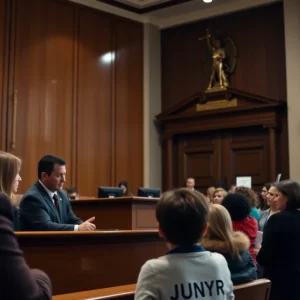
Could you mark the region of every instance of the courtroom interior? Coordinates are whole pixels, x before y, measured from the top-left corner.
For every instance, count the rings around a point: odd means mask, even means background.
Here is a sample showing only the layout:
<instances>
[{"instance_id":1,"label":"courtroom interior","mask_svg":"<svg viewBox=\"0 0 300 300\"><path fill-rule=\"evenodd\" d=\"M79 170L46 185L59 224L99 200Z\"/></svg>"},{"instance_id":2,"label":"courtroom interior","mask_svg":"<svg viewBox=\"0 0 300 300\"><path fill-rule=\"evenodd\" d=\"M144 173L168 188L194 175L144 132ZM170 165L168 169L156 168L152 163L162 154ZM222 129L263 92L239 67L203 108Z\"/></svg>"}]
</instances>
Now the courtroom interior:
<instances>
[{"instance_id":1,"label":"courtroom interior","mask_svg":"<svg viewBox=\"0 0 300 300\"><path fill-rule=\"evenodd\" d=\"M300 64L300 1L296 0L0 0L0 268L0 300L23 300L154 299L159 300L174 299L300 300L300 293L296 286L300 279L300 128L299 124Z\"/></svg>"}]
</instances>

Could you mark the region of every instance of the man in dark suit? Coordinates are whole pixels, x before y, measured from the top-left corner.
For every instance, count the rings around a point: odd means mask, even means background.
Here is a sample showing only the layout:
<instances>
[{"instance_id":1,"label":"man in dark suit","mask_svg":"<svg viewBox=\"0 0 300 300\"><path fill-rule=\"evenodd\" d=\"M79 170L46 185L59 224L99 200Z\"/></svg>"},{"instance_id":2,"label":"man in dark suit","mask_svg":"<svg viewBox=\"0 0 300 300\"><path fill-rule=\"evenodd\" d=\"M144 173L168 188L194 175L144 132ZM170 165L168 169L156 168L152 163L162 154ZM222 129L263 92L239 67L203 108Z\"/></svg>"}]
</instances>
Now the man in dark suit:
<instances>
[{"instance_id":1,"label":"man in dark suit","mask_svg":"<svg viewBox=\"0 0 300 300\"><path fill-rule=\"evenodd\" d=\"M50 279L48 277L45 273L39 270L30 270L23 256L23 254L19 247L16 237L13 230L13 216L12 207L8 198L5 194L0 193L0 262L1 269L0 276L0 299L11 300L52 300L52 291Z\"/></svg>"},{"instance_id":2,"label":"man in dark suit","mask_svg":"<svg viewBox=\"0 0 300 300\"><path fill-rule=\"evenodd\" d=\"M24 195L20 202L19 219L19 226L21 230L26 231L91 231L96 229L95 224L91 223L96 219L93 217L84 222L77 218L73 212L67 194L62 190L63 185L66 180L66 162L57 156L47 155L42 157L38 164L38 175L39 181L32 186Z\"/></svg>"}]
</instances>

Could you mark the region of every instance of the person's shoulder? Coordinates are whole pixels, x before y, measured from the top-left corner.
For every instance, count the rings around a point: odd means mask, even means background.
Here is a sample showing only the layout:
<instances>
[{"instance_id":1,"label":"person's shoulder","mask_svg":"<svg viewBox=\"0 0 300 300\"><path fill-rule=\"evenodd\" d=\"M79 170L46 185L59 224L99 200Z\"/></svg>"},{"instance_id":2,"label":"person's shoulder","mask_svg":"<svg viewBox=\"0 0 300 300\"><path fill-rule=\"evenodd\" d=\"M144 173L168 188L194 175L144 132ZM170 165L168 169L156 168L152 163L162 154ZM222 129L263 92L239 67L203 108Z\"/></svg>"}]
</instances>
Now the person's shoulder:
<instances>
[{"instance_id":1,"label":"person's shoulder","mask_svg":"<svg viewBox=\"0 0 300 300\"><path fill-rule=\"evenodd\" d=\"M13 219L13 211L12 206L7 195L4 193L0 193L0 216L3 216L11 220Z\"/></svg>"},{"instance_id":2,"label":"person's shoulder","mask_svg":"<svg viewBox=\"0 0 300 300\"><path fill-rule=\"evenodd\" d=\"M62 190L58 190L57 193L62 200L66 200L69 201L69 200L68 196L66 192Z\"/></svg>"}]
</instances>

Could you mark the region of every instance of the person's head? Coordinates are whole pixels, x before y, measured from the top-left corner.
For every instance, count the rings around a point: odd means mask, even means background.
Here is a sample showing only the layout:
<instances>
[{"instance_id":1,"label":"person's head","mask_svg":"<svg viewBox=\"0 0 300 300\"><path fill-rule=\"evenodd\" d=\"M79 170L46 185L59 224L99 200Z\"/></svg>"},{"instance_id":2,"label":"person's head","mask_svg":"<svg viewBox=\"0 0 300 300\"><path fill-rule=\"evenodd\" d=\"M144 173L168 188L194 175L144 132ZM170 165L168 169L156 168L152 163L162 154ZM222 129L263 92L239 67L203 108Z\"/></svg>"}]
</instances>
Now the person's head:
<instances>
[{"instance_id":1,"label":"person's head","mask_svg":"<svg viewBox=\"0 0 300 300\"><path fill-rule=\"evenodd\" d=\"M186 180L186 188L193 189L195 185L195 179L192 177L188 177Z\"/></svg>"},{"instance_id":2,"label":"person's head","mask_svg":"<svg viewBox=\"0 0 300 300\"><path fill-rule=\"evenodd\" d=\"M216 188L212 186L208 188L207 191L207 198L209 203L213 202L213 195Z\"/></svg>"},{"instance_id":3,"label":"person's head","mask_svg":"<svg viewBox=\"0 0 300 300\"><path fill-rule=\"evenodd\" d=\"M266 209L266 207L263 196L262 196L261 192L256 192L258 200L257 207L256 205L257 209L264 210Z\"/></svg>"},{"instance_id":4,"label":"person's head","mask_svg":"<svg viewBox=\"0 0 300 300\"><path fill-rule=\"evenodd\" d=\"M240 193L236 192L237 193L229 193L224 199L222 203L222 204L228 211L231 217L232 221L241 221L248 217L251 211L251 207L247 197Z\"/></svg>"},{"instance_id":5,"label":"person's head","mask_svg":"<svg viewBox=\"0 0 300 300\"><path fill-rule=\"evenodd\" d=\"M240 258L239 251L237 247L233 241L233 234L234 234L232 225L232 221L229 213L226 208L221 205L217 204L212 204L209 211L208 226L207 232L206 234L206 238L212 240L219 240L225 243L228 249L228 251L233 258Z\"/></svg>"},{"instance_id":6,"label":"person's head","mask_svg":"<svg viewBox=\"0 0 300 300\"><path fill-rule=\"evenodd\" d=\"M0 151L0 192L7 194L12 204L15 204L15 195L13 195L17 192L19 183L22 180L19 174L21 167L21 159L11 154L6 152Z\"/></svg>"},{"instance_id":7,"label":"person's head","mask_svg":"<svg viewBox=\"0 0 300 300\"><path fill-rule=\"evenodd\" d=\"M277 210L277 202L276 204L275 200L279 193L277 188L276 188L274 184L270 184L270 187L268 191L267 198L267 202L266 202L268 206L269 206L271 210Z\"/></svg>"},{"instance_id":8,"label":"person's head","mask_svg":"<svg viewBox=\"0 0 300 300\"><path fill-rule=\"evenodd\" d=\"M158 201L156 209L156 217L159 224L159 228L160 236L165 238L168 243L178 246L189 246L198 242L206 231L207 225L209 207L203 194L197 191L184 188L173 190L164 193L159 201Z\"/></svg>"},{"instance_id":9,"label":"person's head","mask_svg":"<svg viewBox=\"0 0 300 300\"><path fill-rule=\"evenodd\" d=\"M121 181L118 185L118 187L122 188L123 191L123 195L128 195L130 191L129 190L129 185L127 181Z\"/></svg>"},{"instance_id":10,"label":"person's head","mask_svg":"<svg viewBox=\"0 0 300 300\"><path fill-rule=\"evenodd\" d=\"M58 157L51 155L47 155L43 157L39 160L38 167L38 176L39 180L43 183L43 185L51 191L54 192L63 188L63 185L66 180L66 162L62 159Z\"/></svg>"},{"instance_id":11,"label":"person's head","mask_svg":"<svg viewBox=\"0 0 300 300\"><path fill-rule=\"evenodd\" d=\"M252 207L256 207L258 202L258 198L256 194L252 189L248 187L241 186L236 188L236 192L240 193L247 197L248 200L251 206Z\"/></svg>"},{"instance_id":12,"label":"person's head","mask_svg":"<svg viewBox=\"0 0 300 300\"><path fill-rule=\"evenodd\" d=\"M298 182L291 180L284 180L274 184L278 191L278 195L275 199L275 203L277 204L277 209L281 211L285 210L295 210L300 209L300 185Z\"/></svg>"},{"instance_id":13,"label":"person's head","mask_svg":"<svg viewBox=\"0 0 300 300\"><path fill-rule=\"evenodd\" d=\"M215 190L213 194L213 203L216 204L221 204L224 198L227 194L226 190L222 188L219 188L215 189Z\"/></svg>"},{"instance_id":14,"label":"person's head","mask_svg":"<svg viewBox=\"0 0 300 300\"><path fill-rule=\"evenodd\" d=\"M66 188L67 194L70 200L71 199L77 199L78 195L78 191L76 187L69 187L71 188Z\"/></svg>"},{"instance_id":15,"label":"person's head","mask_svg":"<svg viewBox=\"0 0 300 300\"><path fill-rule=\"evenodd\" d=\"M267 201L267 198L268 192L271 186L271 183L266 183L262 188L261 194L266 204Z\"/></svg>"},{"instance_id":16,"label":"person's head","mask_svg":"<svg viewBox=\"0 0 300 300\"><path fill-rule=\"evenodd\" d=\"M232 185L234 184L230 185L230 187L228 191L230 193L234 193L236 189L236 185Z\"/></svg>"}]
</instances>

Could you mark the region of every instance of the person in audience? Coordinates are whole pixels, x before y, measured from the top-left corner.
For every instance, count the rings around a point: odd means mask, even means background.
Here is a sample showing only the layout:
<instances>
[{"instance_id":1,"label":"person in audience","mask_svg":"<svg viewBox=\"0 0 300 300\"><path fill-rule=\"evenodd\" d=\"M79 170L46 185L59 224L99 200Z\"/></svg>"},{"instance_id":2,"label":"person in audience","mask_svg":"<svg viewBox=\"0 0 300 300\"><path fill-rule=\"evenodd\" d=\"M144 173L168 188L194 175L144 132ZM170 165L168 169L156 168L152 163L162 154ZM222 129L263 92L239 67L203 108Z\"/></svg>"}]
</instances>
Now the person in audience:
<instances>
[{"instance_id":1,"label":"person in audience","mask_svg":"<svg viewBox=\"0 0 300 300\"><path fill-rule=\"evenodd\" d=\"M76 187L69 187L71 188L66 188L66 191L68 196L70 200L74 200L78 199L79 195L78 191Z\"/></svg>"},{"instance_id":2,"label":"person in audience","mask_svg":"<svg viewBox=\"0 0 300 300\"><path fill-rule=\"evenodd\" d=\"M232 184L231 186L230 184L230 187L228 191L228 193L234 193L236 189L236 185Z\"/></svg>"},{"instance_id":3,"label":"person in audience","mask_svg":"<svg viewBox=\"0 0 300 300\"><path fill-rule=\"evenodd\" d=\"M259 229L260 231L264 231L264 228L269 218L274 214L278 213L279 211L277 207L277 203L275 200L279 193L276 187L272 184L269 189L267 196L267 204L269 207L268 209L261 212L261 217L259 223Z\"/></svg>"},{"instance_id":4,"label":"person in audience","mask_svg":"<svg viewBox=\"0 0 300 300\"><path fill-rule=\"evenodd\" d=\"M225 196L226 198L227 193L225 189L221 188L217 188L217 190L216 188L213 194L213 203L216 204L221 204L224 198Z\"/></svg>"},{"instance_id":5,"label":"person in audience","mask_svg":"<svg viewBox=\"0 0 300 300\"><path fill-rule=\"evenodd\" d=\"M207 229L208 211L208 205L204 195L196 191L191 191L185 188L167 192L163 194L157 205L156 212L160 236L166 240L169 251L165 256L147 261L142 267L138 279L135 296L135 300L148 299L195 299L199 297L205 299L217 300L234 299L232 282L226 260L221 254L208 252L199 243L201 238L205 233Z\"/></svg>"},{"instance_id":6,"label":"person in audience","mask_svg":"<svg viewBox=\"0 0 300 300\"><path fill-rule=\"evenodd\" d=\"M264 267L264 277L270 279L272 283L271 292L269 300L281 300L285 299L292 300L300 300L300 294L299 284L300 280L300 261L299 257L300 249L300 184L292 180L285 180L275 184L278 193L273 201L275 201L280 212L272 215L269 219L265 227L262 245L257 257L258 263Z\"/></svg>"},{"instance_id":7,"label":"person in audience","mask_svg":"<svg viewBox=\"0 0 300 300\"><path fill-rule=\"evenodd\" d=\"M209 224L207 232L201 244L205 249L214 252L218 252L224 256L228 264L229 269L231 273L231 279L234 284L239 284L251 281L257 279L256 270L256 266L249 251L250 242L248 237L242 232L234 232L232 226L232 222L228 211L223 206L216 204L211 204L210 209L208 223Z\"/></svg>"},{"instance_id":8,"label":"person in audience","mask_svg":"<svg viewBox=\"0 0 300 300\"><path fill-rule=\"evenodd\" d=\"M231 193L226 196L223 201L222 204L228 211L230 215L232 220L233 230L236 231L240 231L246 234L250 241L250 245L249 250L255 264L257 263L256 260L255 242L258 232L258 222L254 218L249 216L251 211L251 207L249 201L243 194L235 192L237 193Z\"/></svg>"},{"instance_id":9,"label":"person in audience","mask_svg":"<svg viewBox=\"0 0 300 300\"><path fill-rule=\"evenodd\" d=\"M13 228L13 218L12 207L9 199L6 194L0 192L0 263L1 267L0 278L0 298L4 300L52 300L52 291L50 279L48 277L45 273L39 270L30 270L23 256L23 253L20 249Z\"/></svg>"},{"instance_id":10,"label":"person in audience","mask_svg":"<svg viewBox=\"0 0 300 300\"><path fill-rule=\"evenodd\" d=\"M263 196L262 196L261 192L256 192L257 197L258 201L258 203L257 203L256 207L260 213L261 215L261 213L264 209L265 205Z\"/></svg>"},{"instance_id":11,"label":"person in audience","mask_svg":"<svg viewBox=\"0 0 300 300\"><path fill-rule=\"evenodd\" d=\"M262 207L261 206L261 211L263 211L267 209L268 209L267 200L267 198L268 192L271 186L271 183L268 183L264 184L264 185L262 189L261 194L264 200L264 203Z\"/></svg>"},{"instance_id":12,"label":"person in audience","mask_svg":"<svg viewBox=\"0 0 300 300\"><path fill-rule=\"evenodd\" d=\"M134 195L130 192L130 188L129 185L127 181L121 181L120 183L119 181L118 187L122 188L123 190L123 196L132 196Z\"/></svg>"},{"instance_id":13,"label":"person in audience","mask_svg":"<svg viewBox=\"0 0 300 300\"><path fill-rule=\"evenodd\" d=\"M216 188L212 186L208 188L207 191L207 196L206 196L208 203L212 203L213 201L213 196L215 189Z\"/></svg>"},{"instance_id":14,"label":"person in audience","mask_svg":"<svg viewBox=\"0 0 300 300\"><path fill-rule=\"evenodd\" d=\"M15 231L19 230L18 219L18 209L16 205L16 200L15 193L17 192L20 181L22 180L19 174L21 167L21 159L11 154L6 152L0 151L0 192L5 193L8 197L12 205L13 209L13 217L14 215L13 222Z\"/></svg>"},{"instance_id":15,"label":"person in audience","mask_svg":"<svg viewBox=\"0 0 300 300\"><path fill-rule=\"evenodd\" d=\"M58 157L50 155L46 155L39 160L38 167L38 176L39 180L24 194L21 200L19 213L20 229L26 231L56 231L60 230L65 231L90 231L95 230L95 224L91 223L96 219L93 217L84 222L75 216L73 212L67 195L62 189L66 179L66 162L62 159Z\"/></svg>"},{"instance_id":16,"label":"person in audience","mask_svg":"<svg viewBox=\"0 0 300 300\"><path fill-rule=\"evenodd\" d=\"M195 179L192 177L188 177L186 180L186 188L193 190L194 190L195 184Z\"/></svg>"},{"instance_id":17,"label":"person in audience","mask_svg":"<svg viewBox=\"0 0 300 300\"><path fill-rule=\"evenodd\" d=\"M259 222L260 218L260 214L256 206L258 202L258 199L256 193L250 188L241 186L236 188L236 192L238 192L244 195L248 200L250 204L251 208L250 216L253 217Z\"/></svg>"}]
</instances>

